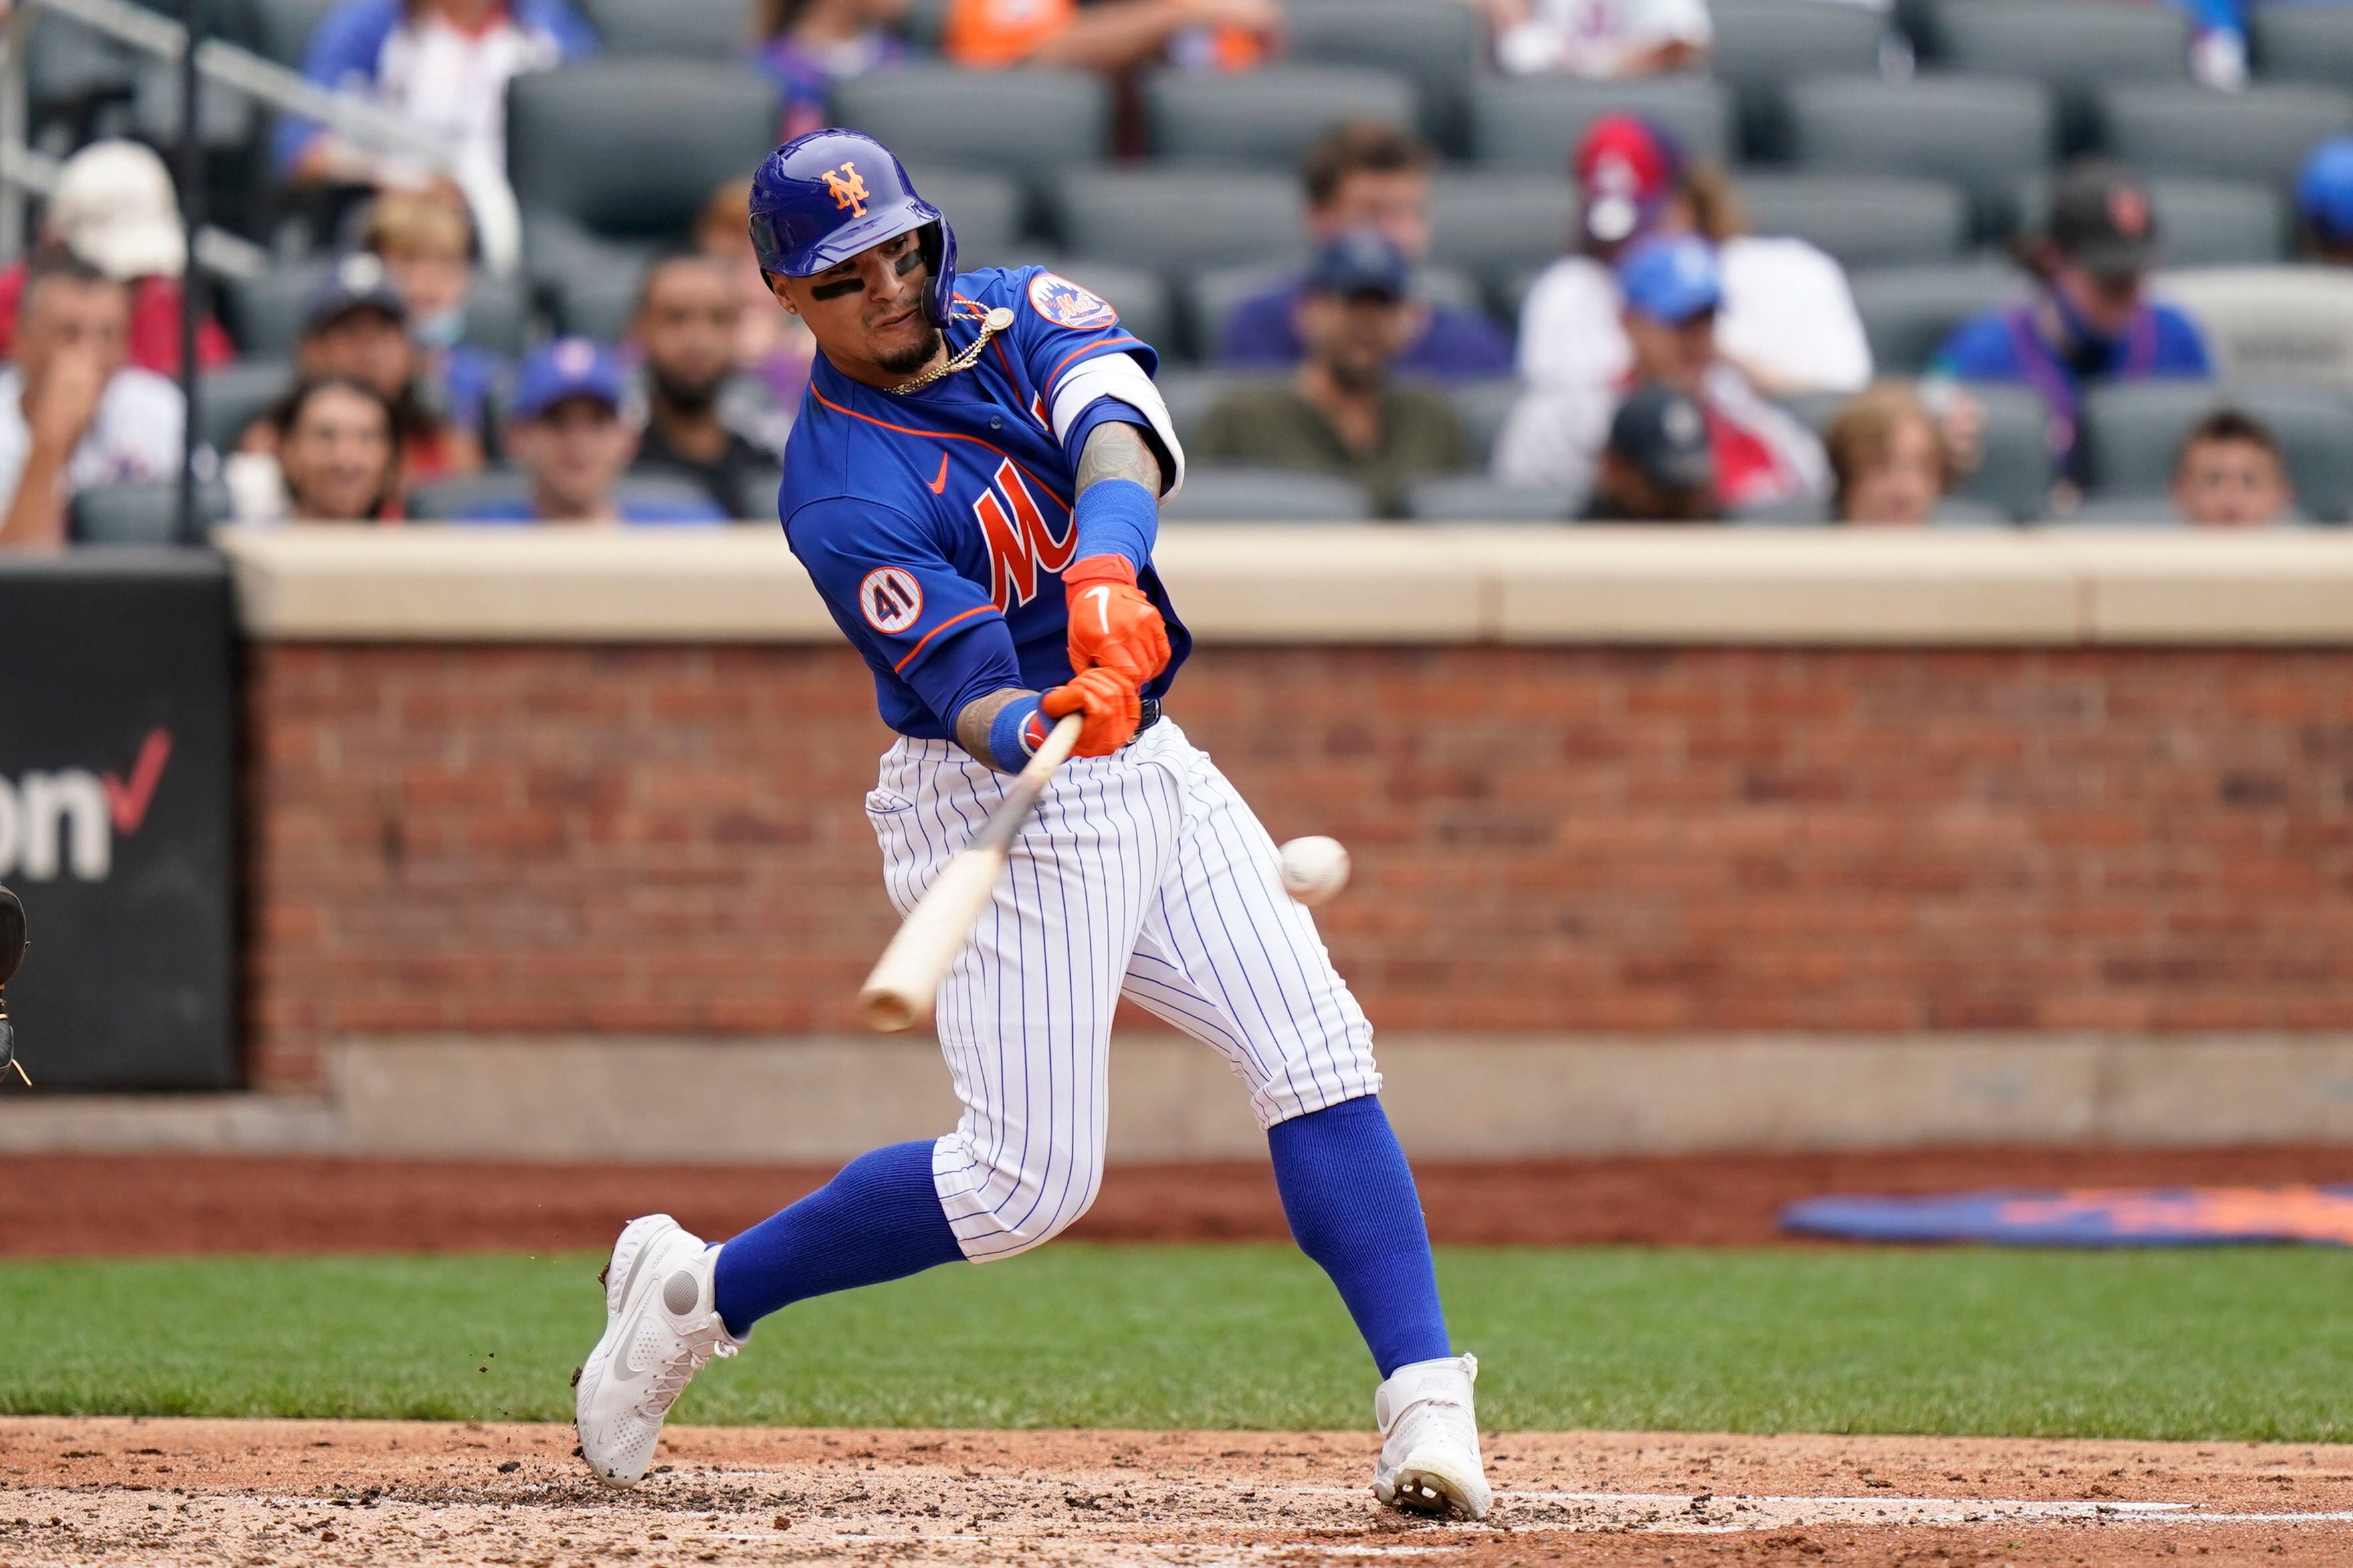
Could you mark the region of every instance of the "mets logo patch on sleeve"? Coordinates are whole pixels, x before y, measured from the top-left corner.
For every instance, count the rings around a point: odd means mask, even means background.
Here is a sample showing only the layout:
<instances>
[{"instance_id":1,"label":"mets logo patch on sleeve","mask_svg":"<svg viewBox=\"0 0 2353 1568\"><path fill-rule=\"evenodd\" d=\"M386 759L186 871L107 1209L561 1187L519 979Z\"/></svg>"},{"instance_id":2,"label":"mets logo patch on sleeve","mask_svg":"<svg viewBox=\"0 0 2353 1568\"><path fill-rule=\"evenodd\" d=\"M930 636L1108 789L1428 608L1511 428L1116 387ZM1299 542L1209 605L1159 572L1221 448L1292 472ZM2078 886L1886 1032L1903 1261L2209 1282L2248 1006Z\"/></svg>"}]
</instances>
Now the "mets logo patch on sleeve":
<instances>
[{"instance_id":1,"label":"mets logo patch on sleeve","mask_svg":"<svg viewBox=\"0 0 2353 1568\"><path fill-rule=\"evenodd\" d=\"M1085 331L1109 327L1116 321L1116 312L1108 302L1087 289L1058 275L1049 272L1040 274L1029 284L1029 297L1033 308L1044 318L1066 329Z\"/></svg>"},{"instance_id":2,"label":"mets logo patch on sleeve","mask_svg":"<svg viewBox=\"0 0 2353 1568\"><path fill-rule=\"evenodd\" d=\"M861 582L859 597L865 619L879 632L895 635L912 626L921 616L923 600L920 584L911 573L897 567L880 567L869 573Z\"/></svg>"}]
</instances>

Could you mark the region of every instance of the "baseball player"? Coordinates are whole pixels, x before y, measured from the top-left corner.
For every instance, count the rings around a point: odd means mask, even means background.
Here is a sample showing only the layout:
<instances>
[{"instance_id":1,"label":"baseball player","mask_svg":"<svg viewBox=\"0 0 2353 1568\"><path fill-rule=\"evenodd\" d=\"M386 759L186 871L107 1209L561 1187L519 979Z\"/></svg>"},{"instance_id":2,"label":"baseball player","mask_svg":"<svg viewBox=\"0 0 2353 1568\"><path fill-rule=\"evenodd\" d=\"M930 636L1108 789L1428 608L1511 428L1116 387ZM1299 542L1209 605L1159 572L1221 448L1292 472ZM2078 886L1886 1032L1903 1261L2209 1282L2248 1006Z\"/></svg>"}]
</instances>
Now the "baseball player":
<instances>
[{"instance_id":1,"label":"baseball player","mask_svg":"<svg viewBox=\"0 0 2353 1568\"><path fill-rule=\"evenodd\" d=\"M871 673L883 720L898 733L866 803L892 899L903 915L977 826L1060 717L1082 715L1082 738L1011 850L1009 871L939 989L936 1026L963 1113L946 1136L869 1152L813 1194L723 1245L708 1245L660 1214L628 1225L605 1272L608 1324L577 1382L577 1426L585 1459L608 1483L632 1485L646 1473L666 1412L709 1358L736 1354L758 1320L793 1302L959 1260L994 1262L1045 1243L1084 1213L1097 1193L1104 1157L1109 1034L1123 995L1219 1050L1249 1090L1296 1241L1331 1277L1378 1365L1377 1496L1411 1510L1477 1519L1490 1507L1473 1414L1474 1358L1451 1354L1415 1184L1380 1103L1367 1023L1302 909L1280 887L1276 848L1242 798L1162 709L1191 642L1151 562L1160 499L1182 483L1184 457L1152 375L1157 358L1098 296L1041 268L957 271L954 233L886 148L866 136L829 129L790 141L764 162L753 184L751 234L775 298L809 325L821 352L787 449L779 508L788 541Z\"/></svg>"}]
</instances>

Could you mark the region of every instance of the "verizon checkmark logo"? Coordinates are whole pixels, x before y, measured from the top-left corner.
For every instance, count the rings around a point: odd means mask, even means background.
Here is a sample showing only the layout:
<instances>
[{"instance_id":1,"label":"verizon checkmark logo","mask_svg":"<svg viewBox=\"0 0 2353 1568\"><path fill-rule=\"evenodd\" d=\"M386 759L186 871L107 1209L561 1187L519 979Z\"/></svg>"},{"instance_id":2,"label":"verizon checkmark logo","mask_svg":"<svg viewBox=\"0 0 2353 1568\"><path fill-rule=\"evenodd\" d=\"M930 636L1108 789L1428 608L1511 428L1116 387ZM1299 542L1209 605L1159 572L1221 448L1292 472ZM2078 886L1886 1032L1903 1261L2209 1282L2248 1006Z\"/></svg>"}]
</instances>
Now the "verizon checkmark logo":
<instances>
[{"instance_id":1,"label":"verizon checkmark logo","mask_svg":"<svg viewBox=\"0 0 2353 1568\"><path fill-rule=\"evenodd\" d=\"M158 727L142 738L126 779L112 772L77 768L26 772L15 780L0 774L0 877L14 874L28 883L54 879L62 873L81 880L101 880L111 872L114 837L134 836L144 824L163 783L174 748L170 731Z\"/></svg>"}]
</instances>

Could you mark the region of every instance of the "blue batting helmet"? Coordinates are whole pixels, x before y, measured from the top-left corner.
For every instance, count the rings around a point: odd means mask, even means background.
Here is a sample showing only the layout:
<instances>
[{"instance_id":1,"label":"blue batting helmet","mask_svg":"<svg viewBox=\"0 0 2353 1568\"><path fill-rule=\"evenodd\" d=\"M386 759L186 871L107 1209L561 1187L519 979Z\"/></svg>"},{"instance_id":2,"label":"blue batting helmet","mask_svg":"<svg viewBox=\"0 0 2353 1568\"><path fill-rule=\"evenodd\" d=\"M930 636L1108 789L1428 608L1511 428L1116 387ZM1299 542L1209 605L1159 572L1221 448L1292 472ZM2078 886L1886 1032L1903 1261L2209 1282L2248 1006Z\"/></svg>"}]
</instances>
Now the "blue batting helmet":
<instances>
[{"instance_id":1,"label":"blue batting helmet","mask_svg":"<svg viewBox=\"0 0 2353 1568\"><path fill-rule=\"evenodd\" d=\"M802 278L818 273L902 234L915 231L932 279L925 307L934 324L945 324L952 305L955 267L955 237L942 212L919 197L901 161L878 141L856 132L829 128L804 134L782 145L764 162L754 177L750 205L750 234L761 267L767 271Z\"/></svg>"}]
</instances>

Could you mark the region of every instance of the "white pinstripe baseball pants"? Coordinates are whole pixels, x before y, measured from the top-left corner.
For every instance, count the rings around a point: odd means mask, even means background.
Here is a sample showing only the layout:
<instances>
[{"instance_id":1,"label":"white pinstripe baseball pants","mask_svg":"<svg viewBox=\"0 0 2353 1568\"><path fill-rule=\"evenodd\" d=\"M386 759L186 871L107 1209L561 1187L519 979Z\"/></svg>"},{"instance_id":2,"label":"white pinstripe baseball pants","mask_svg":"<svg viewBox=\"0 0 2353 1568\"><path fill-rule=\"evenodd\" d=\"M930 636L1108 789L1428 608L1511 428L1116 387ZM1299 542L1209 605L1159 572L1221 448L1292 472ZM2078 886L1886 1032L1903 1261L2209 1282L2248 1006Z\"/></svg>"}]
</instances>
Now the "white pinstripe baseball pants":
<instances>
[{"instance_id":1,"label":"white pinstripe baseball pants","mask_svg":"<svg viewBox=\"0 0 2353 1568\"><path fill-rule=\"evenodd\" d=\"M1307 912L1282 889L1274 844L1231 784L1166 719L1113 757L1072 759L1057 777L1011 851L1009 873L942 985L937 1029L964 1113L934 1147L934 1185L966 1258L977 1262L1010 1256L1047 1241L1082 1215L1097 1195L1104 1156L1109 1039L1115 1004L1122 994L1218 1049L1245 1085L1262 1127L1378 1090L1368 1022L1333 965ZM902 738L885 756L867 809L883 852L886 889L903 916L1002 797L1007 781L951 742Z\"/></svg>"}]
</instances>

